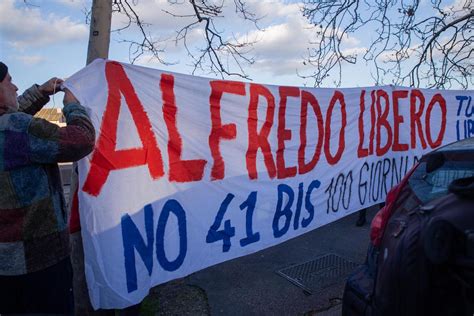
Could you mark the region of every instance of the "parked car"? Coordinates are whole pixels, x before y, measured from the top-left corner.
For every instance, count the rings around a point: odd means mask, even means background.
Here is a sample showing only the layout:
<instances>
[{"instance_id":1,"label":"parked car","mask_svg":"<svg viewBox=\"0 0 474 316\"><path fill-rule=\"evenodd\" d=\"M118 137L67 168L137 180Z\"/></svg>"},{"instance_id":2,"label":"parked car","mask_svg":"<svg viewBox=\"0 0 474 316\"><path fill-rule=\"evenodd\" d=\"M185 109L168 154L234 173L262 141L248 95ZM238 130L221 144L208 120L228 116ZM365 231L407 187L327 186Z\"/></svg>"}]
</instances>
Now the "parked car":
<instances>
[{"instance_id":1,"label":"parked car","mask_svg":"<svg viewBox=\"0 0 474 316\"><path fill-rule=\"evenodd\" d=\"M344 292L342 311L344 315L474 315L474 138L469 138L440 148L422 157L419 163L388 193L385 206L377 213L371 224L370 243L365 264L357 268L348 278Z\"/></svg>"}]
</instances>

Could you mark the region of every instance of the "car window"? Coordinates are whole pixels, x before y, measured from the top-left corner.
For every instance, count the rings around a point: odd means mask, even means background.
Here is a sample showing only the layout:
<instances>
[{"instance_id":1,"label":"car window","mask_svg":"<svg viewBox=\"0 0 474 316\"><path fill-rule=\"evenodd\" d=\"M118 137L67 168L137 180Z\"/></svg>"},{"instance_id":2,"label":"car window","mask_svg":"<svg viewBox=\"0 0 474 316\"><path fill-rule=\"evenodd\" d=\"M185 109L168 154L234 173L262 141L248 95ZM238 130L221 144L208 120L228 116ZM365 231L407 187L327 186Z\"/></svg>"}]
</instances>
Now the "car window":
<instances>
[{"instance_id":1,"label":"car window","mask_svg":"<svg viewBox=\"0 0 474 316\"><path fill-rule=\"evenodd\" d=\"M414 193L422 202L424 204L432 200L447 194L449 185L452 181L461 178L474 176L474 161L470 160L447 160L442 166L427 174L427 161L421 161L419 165L409 180L409 185Z\"/></svg>"}]
</instances>

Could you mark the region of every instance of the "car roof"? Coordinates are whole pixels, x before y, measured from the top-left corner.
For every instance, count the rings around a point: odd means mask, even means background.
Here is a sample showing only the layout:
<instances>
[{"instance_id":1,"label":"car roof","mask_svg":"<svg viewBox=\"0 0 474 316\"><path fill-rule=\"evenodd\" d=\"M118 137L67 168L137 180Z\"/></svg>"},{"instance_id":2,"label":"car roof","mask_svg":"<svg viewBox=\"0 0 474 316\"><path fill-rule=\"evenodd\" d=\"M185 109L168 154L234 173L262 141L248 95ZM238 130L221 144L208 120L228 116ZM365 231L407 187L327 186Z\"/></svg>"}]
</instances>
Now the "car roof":
<instances>
[{"instance_id":1,"label":"car roof","mask_svg":"<svg viewBox=\"0 0 474 316\"><path fill-rule=\"evenodd\" d=\"M474 152L474 137L470 137L459 141L454 142L437 149L433 153L460 151L465 151Z\"/></svg>"}]
</instances>

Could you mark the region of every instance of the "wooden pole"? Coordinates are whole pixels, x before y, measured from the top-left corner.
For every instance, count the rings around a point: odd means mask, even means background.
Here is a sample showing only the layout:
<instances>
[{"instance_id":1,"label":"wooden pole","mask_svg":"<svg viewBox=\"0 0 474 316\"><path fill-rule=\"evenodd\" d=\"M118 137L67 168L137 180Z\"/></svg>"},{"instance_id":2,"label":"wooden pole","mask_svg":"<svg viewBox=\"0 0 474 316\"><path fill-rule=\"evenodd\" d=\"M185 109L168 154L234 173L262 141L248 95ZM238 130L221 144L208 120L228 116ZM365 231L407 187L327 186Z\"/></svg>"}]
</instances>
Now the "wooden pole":
<instances>
[{"instance_id":1,"label":"wooden pole","mask_svg":"<svg viewBox=\"0 0 474 316\"><path fill-rule=\"evenodd\" d=\"M90 32L88 47L87 59L86 64L90 63L97 58L108 58L110 38L112 7L112 0L93 0L91 15ZM84 252L81 232L77 232L70 235L71 255L71 260L73 271L73 283L75 307L75 315L101 315L101 312L95 313L92 308L85 279ZM68 211L70 216L74 194L78 188L78 173L77 162L74 162L72 168Z\"/></svg>"},{"instance_id":2,"label":"wooden pole","mask_svg":"<svg viewBox=\"0 0 474 316\"><path fill-rule=\"evenodd\" d=\"M112 8L112 0L93 0L91 12L90 34L89 38L87 58L86 64L90 63L97 58L108 58L110 39ZM72 166L69 205L69 210L72 204L72 198L78 187L78 181L77 164L75 161Z\"/></svg>"},{"instance_id":3,"label":"wooden pole","mask_svg":"<svg viewBox=\"0 0 474 316\"><path fill-rule=\"evenodd\" d=\"M86 65L90 63L97 58L108 58L110 38L112 11L112 0L94 0L92 5L90 30L87 59Z\"/></svg>"}]
</instances>

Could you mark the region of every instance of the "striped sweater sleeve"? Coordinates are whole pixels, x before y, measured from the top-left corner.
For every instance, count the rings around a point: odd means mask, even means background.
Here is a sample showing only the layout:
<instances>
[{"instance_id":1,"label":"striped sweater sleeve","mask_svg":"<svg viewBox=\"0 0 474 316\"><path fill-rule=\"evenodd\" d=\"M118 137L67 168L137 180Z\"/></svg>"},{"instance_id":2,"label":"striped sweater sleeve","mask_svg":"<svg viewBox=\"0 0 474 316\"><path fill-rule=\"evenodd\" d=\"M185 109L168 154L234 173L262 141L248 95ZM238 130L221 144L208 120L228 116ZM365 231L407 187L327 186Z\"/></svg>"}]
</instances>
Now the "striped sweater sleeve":
<instances>
[{"instance_id":1,"label":"striped sweater sleeve","mask_svg":"<svg viewBox=\"0 0 474 316\"><path fill-rule=\"evenodd\" d=\"M39 90L39 85L35 84L28 89L21 95L17 98L19 105L19 111L32 115L35 115L43 106L49 102L50 97L42 94Z\"/></svg>"},{"instance_id":2,"label":"striped sweater sleeve","mask_svg":"<svg viewBox=\"0 0 474 316\"><path fill-rule=\"evenodd\" d=\"M88 155L93 150L95 139L95 131L84 107L76 103L70 103L63 107L63 113L66 119L66 127L60 127L43 119L33 117L28 127L29 141L29 155L31 161L39 163L48 163L76 161Z\"/></svg>"}]
</instances>

